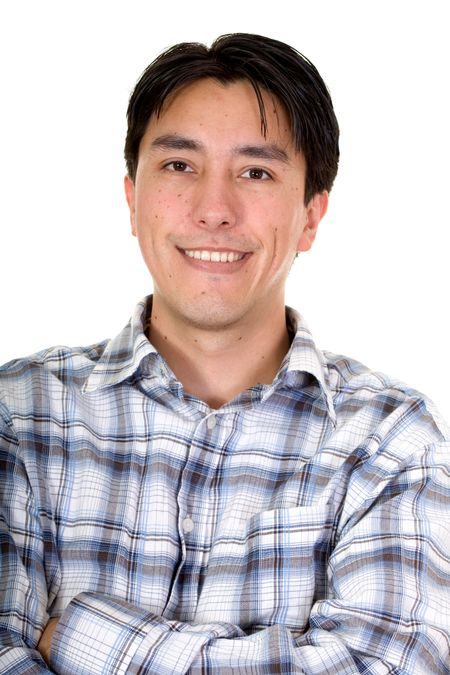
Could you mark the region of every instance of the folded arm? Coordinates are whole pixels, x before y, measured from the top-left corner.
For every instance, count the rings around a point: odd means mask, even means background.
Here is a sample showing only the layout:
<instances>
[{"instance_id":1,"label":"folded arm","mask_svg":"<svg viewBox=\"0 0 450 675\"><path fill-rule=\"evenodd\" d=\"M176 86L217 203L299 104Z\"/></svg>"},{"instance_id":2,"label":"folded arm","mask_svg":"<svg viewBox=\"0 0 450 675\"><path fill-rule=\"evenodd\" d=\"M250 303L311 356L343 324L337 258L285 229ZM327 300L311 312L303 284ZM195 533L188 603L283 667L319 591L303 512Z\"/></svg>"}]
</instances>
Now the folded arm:
<instances>
[{"instance_id":1,"label":"folded arm","mask_svg":"<svg viewBox=\"0 0 450 675\"><path fill-rule=\"evenodd\" d=\"M146 609L97 593L82 593L73 598L61 616L51 640L50 656L44 642L40 645L54 672L109 675L123 673L182 673L229 672L255 675L278 671L312 675L365 673L440 674L449 672L450 634L449 560L450 522L450 478L448 464L450 443L442 442L426 449L402 467L394 466L391 475L377 472L376 459L369 469L354 466L336 519L329 521L337 530L327 554L327 592L311 601L306 624L277 617L273 624L220 621L190 624L162 617ZM13 675L50 672L37 647L59 589L59 557L55 522L42 480L35 476L32 486L11 425L5 423L0 434L0 479L1 503L0 534L2 549L0 577L0 672ZM316 508L309 506L308 519L302 522L302 507L294 508L297 522L285 529L282 510L271 513L271 528L261 533L252 563L261 566L273 550L283 556L283 542L289 551L289 537L307 543ZM295 592L289 584L290 576L278 577L272 560L273 573L255 578L263 603L265 590L259 586L269 583L267 594L282 593L292 606L302 602L301 575ZM296 543L282 561L286 572L297 555ZM324 508L329 508L334 496L331 490ZM317 531L323 527L317 519Z\"/></svg>"},{"instance_id":2,"label":"folded arm","mask_svg":"<svg viewBox=\"0 0 450 675\"><path fill-rule=\"evenodd\" d=\"M328 575L330 581L328 597L318 599L312 606L306 630L284 625L241 627L226 623L200 625L168 620L114 598L88 593L77 596L66 609L55 632L51 661L56 672L101 675L116 673L201 674L208 672L252 674L282 671L288 673L352 675L358 673L441 674L449 672L450 634L449 550L450 532L450 490L448 466L449 443L427 449L422 459L431 469L412 465L387 482L375 501L364 496L356 503L357 489L348 489L350 503L344 503L340 536L329 558Z\"/></svg>"}]
</instances>

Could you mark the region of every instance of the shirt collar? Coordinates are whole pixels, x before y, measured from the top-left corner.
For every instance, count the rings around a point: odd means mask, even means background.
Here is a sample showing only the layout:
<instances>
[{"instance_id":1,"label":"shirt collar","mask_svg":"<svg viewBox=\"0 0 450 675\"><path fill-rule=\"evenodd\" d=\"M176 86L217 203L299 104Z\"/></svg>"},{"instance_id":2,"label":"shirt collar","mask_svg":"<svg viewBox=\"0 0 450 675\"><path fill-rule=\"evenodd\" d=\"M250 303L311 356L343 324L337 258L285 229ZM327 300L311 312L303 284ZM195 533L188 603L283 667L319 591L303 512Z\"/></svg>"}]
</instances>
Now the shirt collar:
<instances>
[{"instance_id":1,"label":"shirt collar","mask_svg":"<svg viewBox=\"0 0 450 675\"><path fill-rule=\"evenodd\" d=\"M145 325L151 310L151 296L147 296L137 305L129 322L118 335L107 343L105 350L84 384L84 392L90 392L117 384L132 376L138 369L144 359L152 354L159 355L145 335ZM311 334L303 318L294 309L286 307L286 318L289 331L293 338L291 346L271 387L267 388L264 398L280 385L294 388L300 386L305 373L312 375L317 382L331 419L336 424L336 416L328 378L328 370L324 355L316 347Z\"/></svg>"},{"instance_id":2,"label":"shirt collar","mask_svg":"<svg viewBox=\"0 0 450 675\"><path fill-rule=\"evenodd\" d=\"M275 382L280 383L293 388L301 386L305 373L313 376L318 384L329 415L333 423L336 424L336 412L334 407L332 391L330 387L328 367L324 354L316 346L311 333L303 317L294 309L286 307L286 319L289 332L293 337L291 346L281 366Z\"/></svg>"},{"instance_id":3,"label":"shirt collar","mask_svg":"<svg viewBox=\"0 0 450 675\"><path fill-rule=\"evenodd\" d=\"M151 297L145 297L136 307L130 320L123 330L114 338L107 343L105 350L84 384L83 391L90 392L120 383L135 373L144 358L151 354L158 353L148 340L145 334L145 327L147 312L150 307Z\"/></svg>"}]
</instances>

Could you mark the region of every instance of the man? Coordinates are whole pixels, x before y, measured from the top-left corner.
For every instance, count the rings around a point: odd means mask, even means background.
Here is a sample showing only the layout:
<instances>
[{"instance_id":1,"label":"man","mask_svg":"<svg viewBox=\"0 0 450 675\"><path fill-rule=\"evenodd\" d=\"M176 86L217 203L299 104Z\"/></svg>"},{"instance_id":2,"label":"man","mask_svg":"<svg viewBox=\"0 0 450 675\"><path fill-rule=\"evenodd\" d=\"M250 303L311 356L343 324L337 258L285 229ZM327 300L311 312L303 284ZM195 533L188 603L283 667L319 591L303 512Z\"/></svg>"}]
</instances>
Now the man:
<instances>
[{"instance_id":1,"label":"man","mask_svg":"<svg viewBox=\"0 0 450 675\"><path fill-rule=\"evenodd\" d=\"M219 38L210 49L198 44L176 45L145 70L130 99L125 153L128 171L125 185L133 229L154 282L154 295L139 304L128 326L112 341L80 349L57 348L5 365L1 377L2 564L0 669L2 673L46 673L94 673L404 673L450 673L450 503L450 431L426 397L351 360L318 351L300 315L284 306L284 284L296 254L311 248L338 168L338 129L329 95L315 67L291 47L261 36L238 34Z\"/></svg>"}]
</instances>

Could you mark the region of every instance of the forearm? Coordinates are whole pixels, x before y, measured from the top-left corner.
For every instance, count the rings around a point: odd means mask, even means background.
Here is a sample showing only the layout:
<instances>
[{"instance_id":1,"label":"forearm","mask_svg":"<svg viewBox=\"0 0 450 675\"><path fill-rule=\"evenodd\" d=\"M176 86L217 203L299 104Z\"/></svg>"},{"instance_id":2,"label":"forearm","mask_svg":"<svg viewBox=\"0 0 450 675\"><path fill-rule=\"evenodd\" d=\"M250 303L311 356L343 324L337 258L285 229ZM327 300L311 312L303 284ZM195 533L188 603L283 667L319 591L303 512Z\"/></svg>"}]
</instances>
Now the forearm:
<instances>
[{"instance_id":1,"label":"forearm","mask_svg":"<svg viewBox=\"0 0 450 675\"><path fill-rule=\"evenodd\" d=\"M406 641L416 642L415 653L424 643L425 632L436 644L445 637L431 627L422 634L414 636L401 621L382 621L374 614L369 618L361 603L361 608L348 606L340 613L334 600L318 602L311 616L310 629L300 635L281 625L273 625L248 636L237 626L224 623L196 625L167 620L125 602L92 594L82 594L71 603L59 622L53 641L50 663L53 670L61 675L115 675L121 674L200 675L207 673L232 673L236 675L264 675L278 671L311 675L355 675L361 672L377 674L401 673L405 675L443 675L445 654L432 654L423 650L420 659L403 658L400 652Z\"/></svg>"},{"instance_id":2,"label":"forearm","mask_svg":"<svg viewBox=\"0 0 450 675\"><path fill-rule=\"evenodd\" d=\"M120 600L91 593L85 593L74 598L60 619L53 636L49 665L60 675L99 675L140 672L176 675L186 673L207 645L220 638L244 637L243 631L237 627L226 623L217 623L205 625L192 625L176 621L169 621L152 613Z\"/></svg>"},{"instance_id":3,"label":"forearm","mask_svg":"<svg viewBox=\"0 0 450 675\"><path fill-rule=\"evenodd\" d=\"M304 670L301 664L302 659L289 631L284 626L274 626L248 637L239 627L224 623L193 625L175 621L169 621L124 602L92 594L82 594L73 600L61 618L54 635L50 662L53 669L61 675L76 673L80 675L110 675L122 673L157 673L161 675L182 675L186 673L229 672L255 675L273 671L283 665L284 672L301 673L327 672L322 670ZM340 655L339 663L352 663L345 651ZM355 668L335 672L356 673ZM326 652L331 659L333 650L329 648Z\"/></svg>"}]
</instances>

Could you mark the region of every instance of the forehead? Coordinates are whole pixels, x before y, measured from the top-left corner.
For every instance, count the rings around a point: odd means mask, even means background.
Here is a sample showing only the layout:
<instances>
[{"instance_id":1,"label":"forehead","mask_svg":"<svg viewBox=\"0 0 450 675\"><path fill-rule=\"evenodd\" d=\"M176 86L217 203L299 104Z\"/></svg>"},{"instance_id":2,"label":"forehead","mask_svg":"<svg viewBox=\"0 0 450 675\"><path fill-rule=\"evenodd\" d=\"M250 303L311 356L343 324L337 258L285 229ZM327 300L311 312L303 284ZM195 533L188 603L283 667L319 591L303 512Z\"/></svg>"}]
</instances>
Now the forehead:
<instances>
[{"instance_id":1,"label":"forehead","mask_svg":"<svg viewBox=\"0 0 450 675\"><path fill-rule=\"evenodd\" d=\"M293 146L293 142L290 124L283 105L273 94L263 89L260 90L264 114L263 118L257 95L251 83L245 79L224 83L212 78L204 78L193 82L177 89L168 96L158 116L151 116L146 133L166 131L177 132L178 128L184 132L189 128L201 133L219 137L224 134L234 133L237 137L250 134L264 141L281 143L284 147Z\"/></svg>"}]
</instances>

